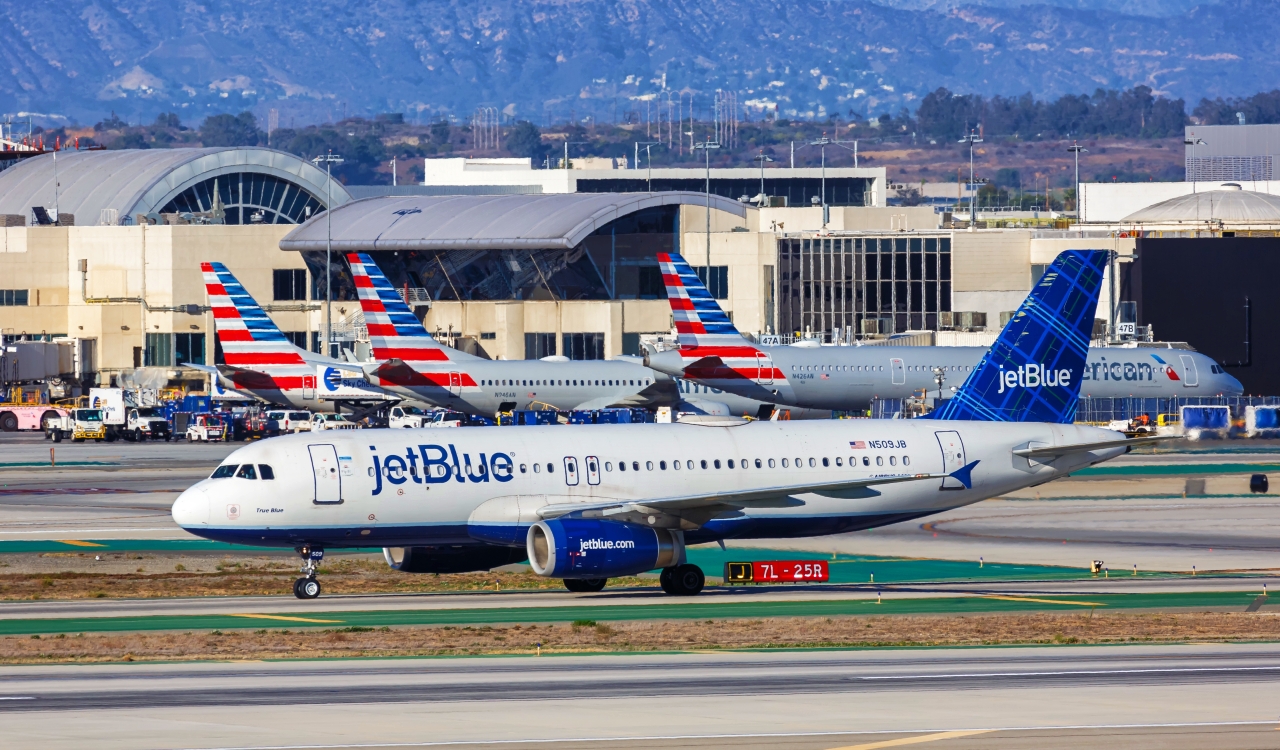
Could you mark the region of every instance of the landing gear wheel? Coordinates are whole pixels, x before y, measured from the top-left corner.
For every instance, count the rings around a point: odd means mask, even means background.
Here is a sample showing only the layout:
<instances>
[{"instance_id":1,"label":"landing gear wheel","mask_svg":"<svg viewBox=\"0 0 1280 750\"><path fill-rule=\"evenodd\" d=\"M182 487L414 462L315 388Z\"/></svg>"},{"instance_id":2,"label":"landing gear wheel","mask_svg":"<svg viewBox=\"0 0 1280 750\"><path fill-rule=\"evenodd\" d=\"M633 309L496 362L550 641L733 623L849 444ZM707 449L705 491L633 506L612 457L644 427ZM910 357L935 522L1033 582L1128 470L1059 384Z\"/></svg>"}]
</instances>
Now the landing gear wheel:
<instances>
[{"instance_id":1,"label":"landing gear wheel","mask_svg":"<svg viewBox=\"0 0 1280 750\"><path fill-rule=\"evenodd\" d=\"M605 587L607 583L608 578L598 578L596 579L564 579L563 582L565 586L569 591L577 593L589 593L602 591Z\"/></svg>"},{"instance_id":2,"label":"landing gear wheel","mask_svg":"<svg viewBox=\"0 0 1280 750\"><path fill-rule=\"evenodd\" d=\"M318 581L313 578L300 578L295 581L294 588L295 596L300 599L315 599L321 594L321 587Z\"/></svg>"},{"instance_id":3,"label":"landing gear wheel","mask_svg":"<svg viewBox=\"0 0 1280 750\"><path fill-rule=\"evenodd\" d=\"M664 591L671 595L682 596L693 596L701 592L705 583L705 577L702 571L698 566L686 563L672 568L664 569L660 582L662 582Z\"/></svg>"}]
</instances>

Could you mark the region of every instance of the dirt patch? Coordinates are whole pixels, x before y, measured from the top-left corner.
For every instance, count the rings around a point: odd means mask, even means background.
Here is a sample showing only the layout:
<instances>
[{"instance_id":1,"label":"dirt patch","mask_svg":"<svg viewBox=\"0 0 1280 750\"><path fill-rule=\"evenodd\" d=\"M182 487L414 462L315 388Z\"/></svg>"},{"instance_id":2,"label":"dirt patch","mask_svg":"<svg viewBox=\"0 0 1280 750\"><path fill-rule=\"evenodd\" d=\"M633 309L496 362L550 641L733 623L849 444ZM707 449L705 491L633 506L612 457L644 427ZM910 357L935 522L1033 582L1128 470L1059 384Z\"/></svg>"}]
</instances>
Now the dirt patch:
<instances>
[{"instance_id":1,"label":"dirt patch","mask_svg":"<svg viewBox=\"0 0 1280 750\"><path fill-rule=\"evenodd\" d=\"M290 593L300 565L291 557L224 557L133 554L99 555L107 559L95 562L94 555L49 553L56 556L39 556L40 566L33 561L0 568L0 602L6 600L282 595ZM458 574L418 574L393 571L379 556L328 558L318 572L325 591L332 594L416 593L522 589L563 589L562 581L539 577L530 572L489 572ZM631 577L610 579L611 588L655 584L654 578ZM106 566L106 571L93 570L94 565ZM6 556L7 560L23 556Z\"/></svg>"},{"instance_id":2,"label":"dirt patch","mask_svg":"<svg viewBox=\"0 0 1280 750\"><path fill-rule=\"evenodd\" d=\"M653 621L599 623L585 619L571 624L542 625L349 628L318 630L277 630L16 636L0 638L0 663L44 663L219 659L238 660L594 652L842 647L968 646L1008 644L1068 644L1257 641L1280 639L1280 618L1237 613L1123 614L1057 614L1047 613L939 617L933 616L782 618L757 620Z\"/></svg>"}]
</instances>

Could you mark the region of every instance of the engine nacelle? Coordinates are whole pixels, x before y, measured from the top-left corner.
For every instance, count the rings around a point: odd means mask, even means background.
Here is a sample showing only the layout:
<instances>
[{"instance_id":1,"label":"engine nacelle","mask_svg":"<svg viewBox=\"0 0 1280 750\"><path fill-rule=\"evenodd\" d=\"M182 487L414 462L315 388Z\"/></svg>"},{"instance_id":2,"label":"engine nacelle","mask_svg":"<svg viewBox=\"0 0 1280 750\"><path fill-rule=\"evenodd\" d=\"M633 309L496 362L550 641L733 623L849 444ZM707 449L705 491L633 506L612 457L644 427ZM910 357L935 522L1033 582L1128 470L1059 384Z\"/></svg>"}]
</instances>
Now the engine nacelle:
<instances>
[{"instance_id":1,"label":"engine nacelle","mask_svg":"<svg viewBox=\"0 0 1280 750\"><path fill-rule=\"evenodd\" d=\"M505 565L524 562L526 558L525 552L522 548L484 545L461 545L457 546L433 546L394 548L383 548L384 556L391 569L411 573L460 573L487 570Z\"/></svg>"},{"instance_id":2,"label":"engine nacelle","mask_svg":"<svg viewBox=\"0 0 1280 750\"><path fill-rule=\"evenodd\" d=\"M616 521L574 518L559 518L535 523L529 529L527 537L527 556L533 571L540 576L559 578L605 578L636 574L654 569L669 567L680 562L684 552L683 534L679 531L653 528Z\"/></svg>"}]
</instances>

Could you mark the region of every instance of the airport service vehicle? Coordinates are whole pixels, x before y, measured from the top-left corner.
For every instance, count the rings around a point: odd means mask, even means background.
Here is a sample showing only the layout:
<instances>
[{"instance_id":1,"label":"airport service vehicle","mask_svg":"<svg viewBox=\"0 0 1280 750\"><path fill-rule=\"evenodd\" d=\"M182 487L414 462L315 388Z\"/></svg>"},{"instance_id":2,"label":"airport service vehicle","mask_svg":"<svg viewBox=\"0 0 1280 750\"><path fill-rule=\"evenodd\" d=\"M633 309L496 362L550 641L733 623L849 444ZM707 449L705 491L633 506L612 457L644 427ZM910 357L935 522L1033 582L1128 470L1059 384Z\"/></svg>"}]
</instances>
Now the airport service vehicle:
<instances>
[{"instance_id":1,"label":"airport service vehicle","mask_svg":"<svg viewBox=\"0 0 1280 750\"><path fill-rule=\"evenodd\" d=\"M229 436L228 426L222 416L214 414L199 414L192 417L188 424L185 439L190 442L219 442L226 441Z\"/></svg>"},{"instance_id":2,"label":"airport service vehicle","mask_svg":"<svg viewBox=\"0 0 1280 750\"><path fill-rule=\"evenodd\" d=\"M0 407L0 431L9 432L24 430L43 430L50 435L50 426L68 415L68 410L47 404L11 403L2 403Z\"/></svg>"},{"instance_id":3,"label":"airport service vehicle","mask_svg":"<svg viewBox=\"0 0 1280 750\"><path fill-rule=\"evenodd\" d=\"M215 367L182 363L187 366L208 372L224 380L234 390L249 394L267 403L314 411L334 412L344 405L355 408L400 400L384 391L373 387L360 375L348 376L337 360L309 352L292 344L223 264L214 262L201 263L208 298L214 314L215 334L222 347L226 364Z\"/></svg>"},{"instance_id":4,"label":"airport service vehicle","mask_svg":"<svg viewBox=\"0 0 1280 750\"><path fill-rule=\"evenodd\" d=\"M113 434L105 423L103 410L96 408L77 408L72 411L69 418L70 436L73 442L81 442L90 439L100 442L104 440L110 442L114 440ZM56 436L55 441L61 441Z\"/></svg>"},{"instance_id":5,"label":"airport service vehicle","mask_svg":"<svg viewBox=\"0 0 1280 750\"><path fill-rule=\"evenodd\" d=\"M266 413L267 423L267 435L276 435L306 431L310 431L312 415L310 412L289 410L271 410Z\"/></svg>"},{"instance_id":6,"label":"airport service vehicle","mask_svg":"<svg viewBox=\"0 0 1280 750\"><path fill-rule=\"evenodd\" d=\"M391 408L389 412L388 422L389 428L420 428L432 418L432 414L415 407L399 405Z\"/></svg>"},{"instance_id":7,"label":"airport service vehicle","mask_svg":"<svg viewBox=\"0 0 1280 750\"><path fill-rule=\"evenodd\" d=\"M974 347L821 346L811 341L788 346L761 346L743 338L692 269L678 253L658 255L679 341L679 349L648 354L644 362L655 370L768 404L846 411L866 411L874 399L907 399L922 391L929 395L946 397L974 371L989 350ZM1102 347L1089 349L1080 392L1085 397L1176 397L1237 396L1243 392L1242 384L1211 359L1190 349Z\"/></svg>"},{"instance_id":8,"label":"airport service vehicle","mask_svg":"<svg viewBox=\"0 0 1280 750\"><path fill-rule=\"evenodd\" d=\"M599 409L618 406L652 407L676 404L679 397L673 381L632 360L570 360L565 357L549 357L539 360L488 360L442 346L426 331L395 288L367 254L349 254L348 259L370 337L375 363L361 366L348 364L347 368L359 368L371 383L401 396L469 414L490 417L500 412L535 409L566 411Z\"/></svg>"},{"instance_id":9,"label":"airport service vehicle","mask_svg":"<svg viewBox=\"0 0 1280 750\"><path fill-rule=\"evenodd\" d=\"M171 439L169 424L161 409L150 407L128 407L125 423L122 430L122 436L127 440L138 442L149 440L163 440L167 441Z\"/></svg>"},{"instance_id":10,"label":"airport service vehicle","mask_svg":"<svg viewBox=\"0 0 1280 750\"><path fill-rule=\"evenodd\" d=\"M311 432L316 432L330 430L360 429L360 425L346 419L345 415L328 413L315 413L312 418Z\"/></svg>"},{"instance_id":11,"label":"airport service vehicle","mask_svg":"<svg viewBox=\"0 0 1280 750\"><path fill-rule=\"evenodd\" d=\"M320 595L315 569L327 548L381 545L390 564L405 572L448 572L486 569L527 559L536 574L563 580L571 591L599 591L608 578L662 568L661 585L669 594L694 595L703 587L703 572L685 560L685 545L735 538L782 538L840 533L918 518L1044 482L1126 452L1134 442L1115 432L1072 423L1106 256L1101 250L1062 253L960 391L930 418L907 420L746 421L565 427L533 426L508 430L456 430L436 436L396 429L288 436L238 449L208 478L185 490L172 506L174 521L196 536L227 542L295 548L305 561L293 592L301 599ZM1050 375L1030 385L1018 379L1030 369Z\"/></svg>"}]
</instances>

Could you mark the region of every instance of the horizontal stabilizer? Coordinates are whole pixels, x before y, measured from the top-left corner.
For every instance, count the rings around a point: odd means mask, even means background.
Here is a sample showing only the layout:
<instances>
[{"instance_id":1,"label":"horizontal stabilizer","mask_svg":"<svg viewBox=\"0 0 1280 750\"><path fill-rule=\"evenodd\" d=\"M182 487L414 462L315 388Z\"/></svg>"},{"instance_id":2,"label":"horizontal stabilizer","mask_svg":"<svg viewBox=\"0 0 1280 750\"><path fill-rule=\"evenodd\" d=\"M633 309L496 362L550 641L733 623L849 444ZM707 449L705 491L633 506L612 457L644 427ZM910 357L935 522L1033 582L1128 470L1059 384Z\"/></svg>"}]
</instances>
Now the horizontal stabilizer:
<instances>
[{"instance_id":1,"label":"horizontal stabilizer","mask_svg":"<svg viewBox=\"0 0 1280 750\"><path fill-rule=\"evenodd\" d=\"M1092 443L1086 443L1058 446L1046 446L1012 450L1013 455L1026 458L1043 458L1068 455L1118 447L1127 447L1176 439L1180 436L1169 435L1119 439Z\"/></svg>"}]
</instances>

